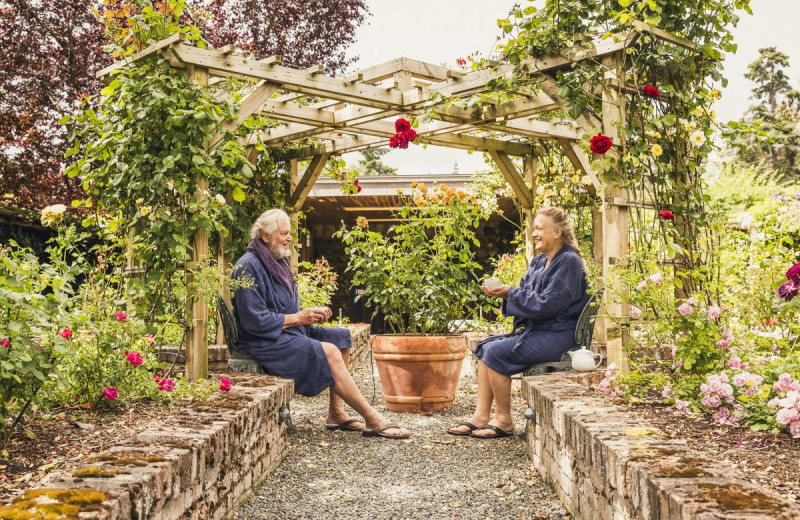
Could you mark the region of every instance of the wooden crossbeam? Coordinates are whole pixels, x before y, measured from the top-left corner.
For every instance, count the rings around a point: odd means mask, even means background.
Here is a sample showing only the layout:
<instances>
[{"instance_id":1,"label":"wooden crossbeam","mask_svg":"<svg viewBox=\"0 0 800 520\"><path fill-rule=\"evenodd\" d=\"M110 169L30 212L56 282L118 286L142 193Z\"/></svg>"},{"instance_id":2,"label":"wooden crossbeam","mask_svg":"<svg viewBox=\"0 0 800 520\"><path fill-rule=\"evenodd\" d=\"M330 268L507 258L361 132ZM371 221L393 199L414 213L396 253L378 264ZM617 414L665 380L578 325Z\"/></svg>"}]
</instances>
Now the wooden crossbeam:
<instances>
[{"instance_id":1,"label":"wooden crossbeam","mask_svg":"<svg viewBox=\"0 0 800 520\"><path fill-rule=\"evenodd\" d=\"M577 143L562 139L558 139L559 143L569 161L577 171L581 171L590 178L592 184L586 187L588 192L592 197L596 197L599 189L601 191L601 184L595 172L592 170L590 162L585 153Z\"/></svg>"},{"instance_id":2,"label":"wooden crossbeam","mask_svg":"<svg viewBox=\"0 0 800 520\"><path fill-rule=\"evenodd\" d=\"M186 39L184 33L175 33L169 37L154 44L138 52L127 58L116 62L111 65L100 70L96 73L95 78L102 79L109 74L126 66L171 46Z\"/></svg>"},{"instance_id":3,"label":"wooden crossbeam","mask_svg":"<svg viewBox=\"0 0 800 520\"><path fill-rule=\"evenodd\" d=\"M313 157L311 161L290 197L288 203L289 207L294 211L299 211L302 207L313 186L331 155L330 153L322 153Z\"/></svg>"},{"instance_id":4,"label":"wooden crossbeam","mask_svg":"<svg viewBox=\"0 0 800 520\"><path fill-rule=\"evenodd\" d=\"M532 189L526 185L522 177L511 159L505 153L498 151L490 151L489 154L494 160L501 172L509 183L513 191L522 204L525 209L533 209L533 196Z\"/></svg>"},{"instance_id":5,"label":"wooden crossbeam","mask_svg":"<svg viewBox=\"0 0 800 520\"><path fill-rule=\"evenodd\" d=\"M210 142L209 148L213 149L221 142L226 131L234 131L249 117L260 110L274 92L278 89L278 85L262 81L256 86L255 90L242 100L241 105L235 120L224 122L221 126L220 131L215 133Z\"/></svg>"},{"instance_id":6,"label":"wooden crossbeam","mask_svg":"<svg viewBox=\"0 0 800 520\"><path fill-rule=\"evenodd\" d=\"M345 86L340 79L327 76L323 74L316 74L312 79L307 72L276 65L267 65L258 61L236 56L222 56L217 53L177 43L172 50L184 63L210 68L216 75L235 74L259 80L263 79L278 84L283 88L313 96L317 96L379 108L403 107L402 93L396 92L388 92L384 89L360 83Z\"/></svg>"},{"instance_id":7,"label":"wooden crossbeam","mask_svg":"<svg viewBox=\"0 0 800 520\"><path fill-rule=\"evenodd\" d=\"M695 52L697 51L697 45L691 41L673 34L654 26L638 20L633 20L632 23L635 28L640 31L647 32L663 40L673 44Z\"/></svg>"},{"instance_id":8,"label":"wooden crossbeam","mask_svg":"<svg viewBox=\"0 0 800 520\"><path fill-rule=\"evenodd\" d=\"M551 77L543 74L539 79L538 83L541 90L562 107L566 111L568 111L568 107L558 94L559 87L555 80ZM576 120L583 132L588 133L592 133L597 129L602 128L602 120L596 116L585 110Z\"/></svg>"}]
</instances>

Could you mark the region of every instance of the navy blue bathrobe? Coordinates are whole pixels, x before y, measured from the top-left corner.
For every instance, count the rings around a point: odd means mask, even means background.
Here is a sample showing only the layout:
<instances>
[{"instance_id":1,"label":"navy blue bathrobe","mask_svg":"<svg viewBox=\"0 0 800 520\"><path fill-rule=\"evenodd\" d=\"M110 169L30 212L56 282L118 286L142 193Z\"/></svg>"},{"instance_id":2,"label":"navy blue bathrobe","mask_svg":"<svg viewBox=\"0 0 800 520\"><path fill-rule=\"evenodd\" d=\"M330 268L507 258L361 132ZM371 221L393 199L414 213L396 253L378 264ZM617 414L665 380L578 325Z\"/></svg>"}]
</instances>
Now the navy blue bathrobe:
<instances>
[{"instance_id":1,"label":"navy blue bathrobe","mask_svg":"<svg viewBox=\"0 0 800 520\"><path fill-rule=\"evenodd\" d=\"M239 345L248 351L252 357L259 361L268 373L295 381L295 392L309 397L318 394L334 383L333 375L320 342L332 343L340 349L350 348L352 344L349 330L342 328L299 326L283 329L284 315L300 312L296 283L291 295L285 286L268 273L254 253L248 252L239 259L233 270L232 279L250 278L252 287L235 289L232 300L234 313L239 333Z\"/></svg>"},{"instance_id":2,"label":"navy blue bathrobe","mask_svg":"<svg viewBox=\"0 0 800 520\"><path fill-rule=\"evenodd\" d=\"M479 343L474 353L490 368L500 374L511 375L521 372L532 364L559 360L563 353L575 346L574 335L579 315L589 299L587 282L582 260L570 246L564 245L556 254L548 267L544 268L547 261L546 254L537 255L532 261L518 288L511 287L502 308L504 316L514 316L513 332L506 334L493 336Z\"/></svg>"}]
</instances>

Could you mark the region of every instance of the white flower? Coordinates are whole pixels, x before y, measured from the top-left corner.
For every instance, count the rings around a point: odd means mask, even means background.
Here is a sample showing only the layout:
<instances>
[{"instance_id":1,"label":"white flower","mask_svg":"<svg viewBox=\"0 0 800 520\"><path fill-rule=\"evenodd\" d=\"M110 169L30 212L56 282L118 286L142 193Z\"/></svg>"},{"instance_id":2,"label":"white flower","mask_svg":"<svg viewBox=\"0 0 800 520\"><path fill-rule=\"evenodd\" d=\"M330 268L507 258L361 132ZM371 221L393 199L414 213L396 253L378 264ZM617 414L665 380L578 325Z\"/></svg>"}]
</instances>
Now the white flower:
<instances>
[{"instance_id":1,"label":"white flower","mask_svg":"<svg viewBox=\"0 0 800 520\"><path fill-rule=\"evenodd\" d=\"M221 205L223 205L227 202L226 201L224 196L220 194L216 194L215 196L215 200Z\"/></svg>"},{"instance_id":2,"label":"white flower","mask_svg":"<svg viewBox=\"0 0 800 520\"><path fill-rule=\"evenodd\" d=\"M690 137L691 142L694 146L699 147L705 143L706 139L705 134L699 130L692 133Z\"/></svg>"},{"instance_id":3,"label":"white flower","mask_svg":"<svg viewBox=\"0 0 800 520\"><path fill-rule=\"evenodd\" d=\"M166 184L169 190L172 190L174 187L174 182L171 180L169 180Z\"/></svg>"},{"instance_id":4,"label":"white flower","mask_svg":"<svg viewBox=\"0 0 800 520\"><path fill-rule=\"evenodd\" d=\"M56 204L49 206L45 207L41 212L41 221L43 225L47 226L58 223L63 217L66 210L66 206L62 204Z\"/></svg>"}]
</instances>

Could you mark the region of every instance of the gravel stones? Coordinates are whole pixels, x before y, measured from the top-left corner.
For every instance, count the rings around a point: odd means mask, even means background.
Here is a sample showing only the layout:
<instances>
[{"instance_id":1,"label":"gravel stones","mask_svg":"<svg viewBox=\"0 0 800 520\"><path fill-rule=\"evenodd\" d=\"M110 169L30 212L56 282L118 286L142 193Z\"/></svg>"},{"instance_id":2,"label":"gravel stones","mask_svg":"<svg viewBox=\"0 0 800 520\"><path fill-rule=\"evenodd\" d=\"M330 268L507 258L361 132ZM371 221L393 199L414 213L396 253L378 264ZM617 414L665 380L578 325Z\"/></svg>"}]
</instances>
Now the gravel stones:
<instances>
[{"instance_id":1,"label":"gravel stones","mask_svg":"<svg viewBox=\"0 0 800 520\"><path fill-rule=\"evenodd\" d=\"M452 411L431 416L392 413L385 410L378 383L376 405L385 416L410 430L413 436L406 440L368 439L355 432L327 432L323 426L328 402L327 391L313 398L297 397L292 403L293 417L298 433L290 438L289 452L284 462L237 513L235 518L242 520L272 520L361 518L412 519L515 519L560 519L568 517L558 501L532 467L526 455L524 442L517 436L505 439L485 440L456 437L445 434L446 428L469 418L474 405L476 386L472 368L465 367ZM369 400L372 394L372 376L368 365L355 370L356 381ZM525 420L520 416L525 406L515 381L513 393L513 409L517 414L517 434L524 433Z\"/></svg>"}]
</instances>

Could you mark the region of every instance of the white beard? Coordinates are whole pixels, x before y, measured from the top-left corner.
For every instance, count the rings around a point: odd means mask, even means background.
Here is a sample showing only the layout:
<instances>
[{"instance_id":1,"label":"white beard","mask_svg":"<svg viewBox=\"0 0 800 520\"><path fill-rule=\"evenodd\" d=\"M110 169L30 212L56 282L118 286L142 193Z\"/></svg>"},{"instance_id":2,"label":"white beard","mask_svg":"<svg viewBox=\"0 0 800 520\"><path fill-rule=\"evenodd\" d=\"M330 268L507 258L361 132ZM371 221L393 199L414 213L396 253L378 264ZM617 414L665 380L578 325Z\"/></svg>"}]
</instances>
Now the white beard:
<instances>
[{"instance_id":1,"label":"white beard","mask_svg":"<svg viewBox=\"0 0 800 520\"><path fill-rule=\"evenodd\" d=\"M274 258L279 259L290 257L291 253L290 247L288 246L281 247L276 245L270 244L268 249Z\"/></svg>"}]
</instances>

